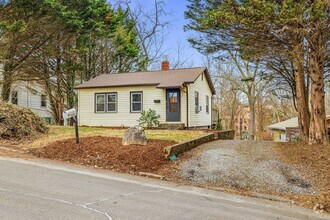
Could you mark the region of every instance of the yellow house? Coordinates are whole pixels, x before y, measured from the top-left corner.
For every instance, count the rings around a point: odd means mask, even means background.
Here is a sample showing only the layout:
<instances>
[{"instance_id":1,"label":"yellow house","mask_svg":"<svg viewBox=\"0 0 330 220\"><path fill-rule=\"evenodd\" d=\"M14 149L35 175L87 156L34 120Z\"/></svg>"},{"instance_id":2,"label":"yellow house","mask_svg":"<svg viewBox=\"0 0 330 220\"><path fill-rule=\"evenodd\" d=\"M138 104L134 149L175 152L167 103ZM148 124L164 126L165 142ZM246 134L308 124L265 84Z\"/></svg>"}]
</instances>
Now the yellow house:
<instances>
[{"instance_id":1,"label":"yellow house","mask_svg":"<svg viewBox=\"0 0 330 220\"><path fill-rule=\"evenodd\" d=\"M80 125L93 126L127 127L137 125L142 111L150 109L154 110L161 116L160 121L162 127L177 125L185 128L197 127L210 127L212 124L212 98L215 94L215 90L209 74L207 68L203 67L178 69L170 70L168 61L162 62L162 70L127 73L109 74L103 74L77 86L78 94L78 119Z\"/></svg>"},{"instance_id":2,"label":"yellow house","mask_svg":"<svg viewBox=\"0 0 330 220\"><path fill-rule=\"evenodd\" d=\"M298 125L298 118L296 117L282 122L281 122L268 126L268 127L272 132L274 139L274 141L284 142L293 140L293 137L295 137L299 136L300 131ZM327 115L326 118L328 130L329 139L330 137L330 115Z\"/></svg>"},{"instance_id":3,"label":"yellow house","mask_svg":"<svg viewBox=\"0 0 330 220\"><path fill-rule=\"evenodd\" d=\"M287 134L290 127L291 131L293 128L298 129L298 118L296 117L285 121L284 121L268 126L268 127L272 132L274 139L274 141L280 142L284 142L289 141L289 139L292 137L286 137L289 135Z\"/></svg>"}]
</instances>

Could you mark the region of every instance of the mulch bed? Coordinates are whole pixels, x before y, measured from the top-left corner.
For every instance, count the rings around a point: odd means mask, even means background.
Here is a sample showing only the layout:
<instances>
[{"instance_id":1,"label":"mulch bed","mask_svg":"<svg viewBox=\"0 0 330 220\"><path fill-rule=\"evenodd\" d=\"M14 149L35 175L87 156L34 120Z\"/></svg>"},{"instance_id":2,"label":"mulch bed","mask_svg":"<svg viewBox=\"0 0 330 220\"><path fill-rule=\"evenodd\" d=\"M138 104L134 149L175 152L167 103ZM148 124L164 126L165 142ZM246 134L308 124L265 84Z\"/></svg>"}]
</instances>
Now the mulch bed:
<instances>
[{"instance_id":1,"label":"mulch bed","mask_svg":"<svg viewBox=\"0 0 330 220\"><path fill-rule=\"evenodd\" d=\"M291 143L282 144L277 146L276 150L281 160L289 164L295 165L299 171L300 168L303 174L305 172L306 177L312 181L317 187L318 191L316 195L295 195L290 197L305 207L313 208L316 210L320 209L316 204L320 204L321 208L322 209L327 212L330 212L330 145L310 145L304 142L289 142Z\"/></svg>"},{"instance_id":2,"label":"mulch bed","mask_svg":"<svg viewBox=\"0 0 330 220\"><path fill-rule=\"evenodd\" d=\"M149 139L147 145L133 145L125 146L121 144L122 139L120 138L96 136L97 137L89 137L81 138L79 146L75 144L75 139L70 139L58 141L39 149L35 149L30 152L34 155L43 158L53 159L63 161L90 166L131 173L140 172L155 172L167 163L168 163L164 156L163 149L165 146L169 146L177 143L173 141L155 140Z\"/></svg>"}]
</instances>

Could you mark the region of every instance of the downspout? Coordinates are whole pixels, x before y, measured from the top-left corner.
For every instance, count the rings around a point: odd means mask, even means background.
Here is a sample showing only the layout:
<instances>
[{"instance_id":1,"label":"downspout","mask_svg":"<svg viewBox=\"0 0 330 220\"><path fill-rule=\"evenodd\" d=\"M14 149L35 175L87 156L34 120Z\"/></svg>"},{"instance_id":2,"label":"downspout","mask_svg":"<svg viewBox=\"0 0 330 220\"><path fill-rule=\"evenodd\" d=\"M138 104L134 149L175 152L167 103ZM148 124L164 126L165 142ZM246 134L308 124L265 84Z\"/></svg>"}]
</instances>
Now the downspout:
<instances>
[{"instance_id":1,"label":"downspout","mask_svg":"<svg viewBox=\"0 0 330 220\"><path fill-rule=\"evenodd\" d=\"M189 100L188 93L188 89L187 85L184 85L184 86L186 89L186 91L182 90L185 94L186 92L186 118L187 130L189 127Z\"/></svg>"}]
</instances>

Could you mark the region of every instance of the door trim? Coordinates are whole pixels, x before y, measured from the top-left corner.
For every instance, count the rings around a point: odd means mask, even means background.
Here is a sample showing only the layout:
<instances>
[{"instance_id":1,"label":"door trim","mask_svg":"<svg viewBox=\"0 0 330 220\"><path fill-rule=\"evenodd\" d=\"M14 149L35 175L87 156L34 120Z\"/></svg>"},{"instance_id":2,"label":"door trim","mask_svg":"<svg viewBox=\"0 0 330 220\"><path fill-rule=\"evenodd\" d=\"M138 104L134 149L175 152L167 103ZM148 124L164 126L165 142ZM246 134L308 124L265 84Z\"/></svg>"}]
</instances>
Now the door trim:
<instances>
[{"instance_id":1,"label":"door trim","mask_svg":"<svg viewBox=\"0 0 330 220\"><path fill-rule=\"evenodd\" d=\"M165 96L165 100L166 100L165 104L166 118L166 122L181 122L181 90L179 89L166 89ZM171 92L169 91L174 91L178 92L178 96L179 108L178 106L179 113L179 117L178 121L169 121L168 118L168 92Z\"/></svg>"}]
</instances>

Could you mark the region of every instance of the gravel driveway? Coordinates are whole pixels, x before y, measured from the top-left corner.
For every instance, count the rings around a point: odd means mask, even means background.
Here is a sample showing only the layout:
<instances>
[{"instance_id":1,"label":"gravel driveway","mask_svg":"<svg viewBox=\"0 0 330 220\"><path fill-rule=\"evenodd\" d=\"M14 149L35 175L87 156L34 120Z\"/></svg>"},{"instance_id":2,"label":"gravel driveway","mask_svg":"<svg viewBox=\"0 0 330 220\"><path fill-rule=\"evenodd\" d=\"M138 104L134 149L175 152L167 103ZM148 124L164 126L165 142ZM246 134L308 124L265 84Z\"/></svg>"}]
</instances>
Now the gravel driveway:
<instances>
[{"instance_id":1,"label":"gravel driveway","mask_svg":"<svg viewBox=\"0 0 330 220\"><path fill-rule=\"evenodd\" d=\"M308 180L304 179L302 174L297 171L292 165L285 164L278 160L273 148L277 144L273 142L260 142L232 140L224 141L219 140L202 145L187 154L193 155L189 159L184 161L180 166L180 177L199 184L225 185L237 188L246 188L262 190L269 190L281 193L302 193L306 194L314 192L313 186Z\"/></svg>"}]
</instances>

